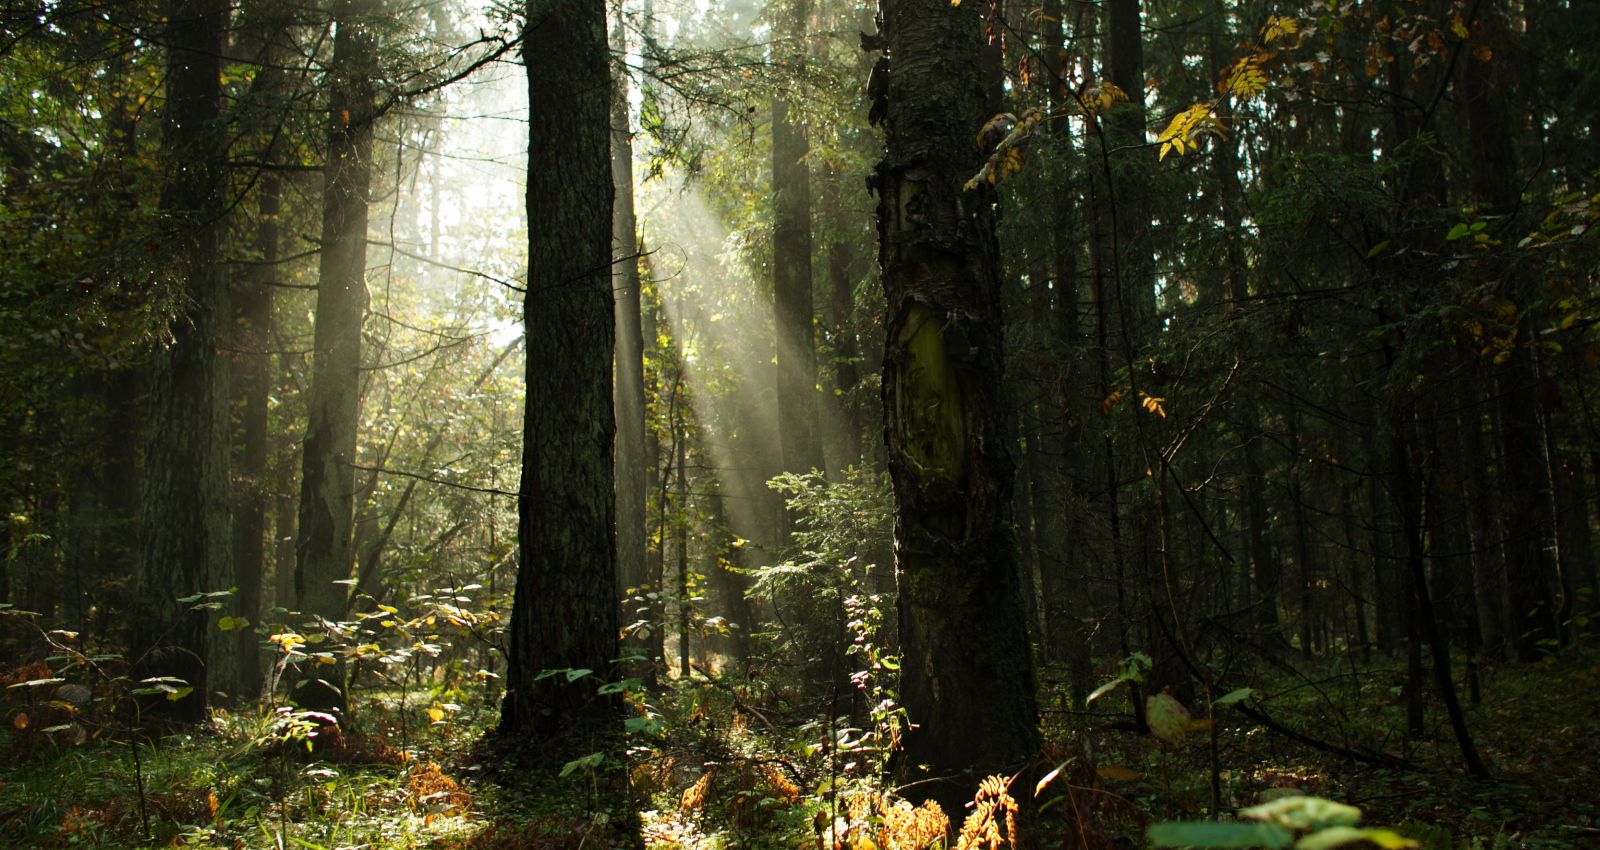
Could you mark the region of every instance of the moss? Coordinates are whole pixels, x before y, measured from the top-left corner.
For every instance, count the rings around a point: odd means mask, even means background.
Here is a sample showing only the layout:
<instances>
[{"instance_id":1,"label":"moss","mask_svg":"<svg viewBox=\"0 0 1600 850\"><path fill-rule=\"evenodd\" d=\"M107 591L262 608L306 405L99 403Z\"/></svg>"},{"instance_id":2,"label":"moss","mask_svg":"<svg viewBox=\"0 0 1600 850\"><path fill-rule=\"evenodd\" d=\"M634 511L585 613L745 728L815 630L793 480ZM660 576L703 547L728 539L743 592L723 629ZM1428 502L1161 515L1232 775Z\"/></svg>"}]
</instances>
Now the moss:
<instances>
[{"instance_id":1,"label":"moss","mask_svg":"<svg viewBox=\"0 0 1600 850\"><path fill-rule=\"evenodd\" d=\"M964 412L956 374L947 355L942 321L925 304L913 303L901 325L896 340L904 355L904 363L897 375L896 401L900 408L896 418L905 458L912 463L925 484L936 480L953 484L961 477L964 465L966 438Z\"/></svg>"}]
</instances>

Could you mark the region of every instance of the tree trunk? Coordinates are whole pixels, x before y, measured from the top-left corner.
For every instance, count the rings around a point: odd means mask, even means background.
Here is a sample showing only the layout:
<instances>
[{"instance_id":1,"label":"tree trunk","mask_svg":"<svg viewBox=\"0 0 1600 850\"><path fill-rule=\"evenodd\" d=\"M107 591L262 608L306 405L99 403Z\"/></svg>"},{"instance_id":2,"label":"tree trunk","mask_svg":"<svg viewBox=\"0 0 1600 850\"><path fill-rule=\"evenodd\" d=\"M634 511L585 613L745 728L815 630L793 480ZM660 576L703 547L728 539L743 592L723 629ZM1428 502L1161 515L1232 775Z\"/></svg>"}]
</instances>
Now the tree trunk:
<instances>
[{"instance_id":1,"label":"tree trunk","mask_svg":"<svg viewBox=\"0 0 1600 850\"><path fill-rule=\"evenodd\" d=\"M802 473L824 466L819 435L812 273L811 196L807 129L793 117L793 104L779 96L772 103L772 149L774 320L777 364L777 397L782 471ZM809 7L807 0L798 0L784 22L773 28L794 42L787 60L796 72L805 64L800 41L805 37Z\"/></svg>"},{"instance_id":2,"label":"tree trunk","mask_svg":"<svg viewBox=\"0 0 1600 850\"><path fill-rule=\"evenodd\" d=\"M154 355L142 498L140 565L141 598L150 609L138 622L136 677L169 676L185 680L194 693L178 701L154 700L153 705L183 721L200 721L206 717L208 682L210 616L177 599L232 587L229 502L227 370L216 352L230 314L218 260L224 210L224 129L221 125L220 61L229 5L223 0L170 0L166 38L169 48L163 151L169 171L160 206L174 220L173 252L181 305L169 328L170 338Z\"/></svg>"},{"instance_id":3,"label":"tree trunk","mask_svg":"<svg viewBox=\"0 0 1600 850\"><path fill-rule=\"evenodd\" d=\"M234 323L235 339L231 376L236 424L233 552L239 593L235 610L247 623L234 634L237 680L234 686L240 697L253 698L259 694L263 675L257 626L263 610L263 587L267 556L267 519L270 497L268 481L268 430L270 397L272 391L273 287L278 271L282 176L272 168L281 155L278 128L258 128L270 135L261 157L267 168L258 177L257 214L253 247L257 263L235 285ZM287 25L275 23L255 31L258 71L250 94L270 102L284 94L286 74L278 67L291 44Z\"/></svg>"},{"instance_id":4,"label":"tree trunk","mask_svg":"<svg viewBox=\"0 0 1600 850\"><path fill-rule=\"evenodd\" d=\"M236 350L232 363L234 403L238 419L235 453L238 466L235 478L233 551L239 592L235 611L249 622L235 635L239 696L256 697L262 677L259 641L254 627L260 621L266 560L268 495L267 442L269 397L271 388L270 355L273 298L271 285L277 254L281 181L274 173L262 176L259 190L256 247L263 264L241 285L235 306Z\"/></svg>"},{"instance_id":5,"label":"tree trunk","mask_svg":"<svg viewBox=\"0 0 1600 850\"><path fill-rule=\"evenodd\" d=\"M1113 171L1113 203L1106 208L1112 227L1116 289L1113 330L1140 351L1155 333L1155 303L1152 229L1149 211L1148 166L1144 161L1146 129L1141 0L1106 0L1105 9L1104 67L1108 79L1125 93L1129 101L1113 109L1109 122L1109 148L1130 148L1106 155Z\"/></svg>"},{"instance_id":6,"label":"tree trunk","mask_svg":"<svg viewBox=\"0 0 1600 850\"><path fill-rule=\"evenodd\" d=\"M519 492L519 568L509 635L509 664L500 730L541 738L572 732L581 726L609 724L615 714L615 702L595 693L618 655L613 440L615 427L612 380L615 318L611 288L613 188L610 153L610 64L604 3L597 0L528 0L523 49L531 101L527 205L530 267L525 309L527 355L522 477ZM592 670L595 674L570 681L567 676L539 677L541 670Z\"/></svg>"},{"instance_id":7,"label":"tree trunk","mask_svg":"<svg viewBox=\"0 0 1600 850\"><path fill-rule=\"evenodd\" d=\"M365 18L377 11L375 0L340 0L333 9L336 31L332 61L327 154L324 170L323 214L311 380L308 392L308 420L303 459L295 584L301 614L337 622L346 615L348 592L346 584L353 569L354 467L359 422L361 331L369 300L365 281L368 214L374 110L372 79L376 45ZM296 700L303 706L327 710L345 708L341 665L336 665L296 687Z\"/></svg>"},{"instance_id":8,"label":"tree trunk","mask_svg":"<svg viewBox=\"0 0 1600 850\"><path fill-rule=\"evenodd\" d=\"M1507 268L1501 286L1516 311L1516 342L1497 376L1501 423L1501 486L1509 603L1506 621L1518 659L1533 662L1559 644L1554 584L1559 571L1551 550L1555 537L1548 473L1536 391L1538 375L1531 347L1539 337L1532 313L1533 287L1526 275ZM1518 209L1521 189L1516 153L1499 93L1505 90L1501 64L1467 58L1462 65L1460 91L1467 119L1469 168L1473 194L1484 204L1486 214L1512 216ZM1485 37L1497 42L1503 25L1493 11L1484 15Z\"/></svg>"},{"instance_id":9,"label":"tree trunk","mask_svg":"<svg viewBox=\"0 0 1600 850\"><path fill-rule=\"evenodd\" d=\"M646 458L642 320L637 230L633 188L633 152L627 76L619 66L614 69L615 93L611 102L611 164L615 199L613 207L613 254L612 283L616 304L615 400L617 425L616 448L616 500L619 591L640 587L647 581L645 561L646 465L655 461ZM620 59L626 55L626 24L619 3L612 24L611 51Z\"/></svg>"},{"instance_id":10,"label":"tree trunk","mask_svg":"<svg viewBox=\"0 0 1600 850\"><path fill-rule=\"evenodd\" d=\"M1000 267L991 190L962 188L983 162L971 141L988 115L980 58L983 29L980 11L938 0L881 0L883 33L891 66L884 105L887 148L876 170L881 267L887 303L883 393L889 464L896 504L896 556L902 660L901 699L910 721L899 773L917 783L912 796L938 799L949 812L958 812L981 774L1014 771L1033 756L1039 743L1032 668L1015 544L1009 526L1012 468L1003 435Z\"/></svg>"},{"instance_id":11,"label":"tree trunk","mask_svg":"<svg viewBox=\"0 0 1600 850\"><path fill-rule=\"evenodd\" d=\"M853 396L860 382L859 345L852 323L854 303L853 272L859 250L849 239L837 238L828 245L827 254L829 349L833 367L831 379L841 410L839 429L842 433L836 466L841 468L861 464L864 426ZM841 198L842 181L850 178L830 168L823 180L823 216L830 221L847 221L848 212Z\"/></svg>"}]
</instances>

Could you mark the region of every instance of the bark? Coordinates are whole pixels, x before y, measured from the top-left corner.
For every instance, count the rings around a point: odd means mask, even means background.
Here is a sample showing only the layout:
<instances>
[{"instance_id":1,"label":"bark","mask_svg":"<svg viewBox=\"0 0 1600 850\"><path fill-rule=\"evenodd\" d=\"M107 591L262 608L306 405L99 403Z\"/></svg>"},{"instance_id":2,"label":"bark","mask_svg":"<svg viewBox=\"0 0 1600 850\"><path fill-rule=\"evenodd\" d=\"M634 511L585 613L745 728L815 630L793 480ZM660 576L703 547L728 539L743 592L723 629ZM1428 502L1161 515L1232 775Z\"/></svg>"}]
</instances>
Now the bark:
<instances>
[{"instance_id":1,"label":"bark","mask_svg":"<svg viewBox=\"0 0 1600 850\"><path fill-rule=\"evenodd\" d=\"M179 309L169 328L170 338L153 356L150 386L150 428L146 440L140 537L140 597L148 608L140 619L135 654L138 678L170 676L185 680L194 693L174 702L154 699L152 707L185 721L203 720L207 709L210 616L176 600L198 593L225 590L232 586L228 472L228 395L226 366L215 353L229 315L227 291L219 271L218 252L222 231L224 181L220 62L229 5L223 0L171 0L166 37L169 46L163 150L169 172L160 205L173 224L172 243Z\"/></svg>"},{"instance_id":2,"label":"bark","mask_svg":"<svg viewBox=\"0 0 1600 850\"><path fill-rule=\"evenodd\" d=\"M1281 639L1278 606L1280 601L1282 580L1280 566L1275 557L1269 535L1266 496L1268 484L1261 466L1261 440L1251 438L1245 447L1246 507L1246 516L1250 573L1254 590L1252 603L1256 608L1255 625L1259 631L1272 637L1274 646L1278 646ZM1256 433L1259 427L1252 423L1250 434Z\"/></svg>"},{"instance_id":3,"label":"bark","mask_svg":"<svg viewBox=\"0 0 1600 850\"><path fill-rule=\"evenodd\" d=\"M239 592L235 613L250 622L234 636L238 678L235 687L241 697L253 697L258 693L262 675L258 637L253 629L260 618L266 561L268 501L267 434L271 375L268 350L272 334L272 265L277 257L281 180L274 174L263 175L259 191L256 247L265 265L241 285L235 304L235 353L231 364L236 424L233 551Z\"/></svg>"},{"instance_id":4,"label":"bark","mask_svg":"<svg viewBox=\"0 0 1600 850\"><path fill-rule=\"evenodd\" d=\"M247 626L236 631L233 639L237 677L234 687L242 698L257 697L263 676L259 638L254 628L261 618L267 550L267 516L269 508L268 447L269 404L272 387L273 292L279 254L282 177L271 168L280 155L280 133L270 128L260 128L271 135L261 159L268 167L258 177L257 212L253 247L258 261L235 286L234 313L234 349L231 368L235 429L234 525L233 548L238 594L234 613L248 621ZM251 93L271 106L284 92L286 80L280 64L291 42L287 27L273 24L257 32L256 58L260 66Z\"/></svg>"},{"instance_id":5,"label":"bark","mask_svg":"<svg viewBox=\"0 0 1600 850\"><path fill-rule=\"evenodd\" d=\"M1496 378L1500 402L1502 519L1506 535L1507 584L1510 606L1505 619L1519 660L1534 661L1559 643L1554 586L1559 571L1551 548L1556 536L1551 507L1550 480L1537 399L1538 371L1530 347L1539 338L1532 311L1533 283L1515 269L1505 269L1503 291L1517 309L1517 342ZM1504 85L1502 64L1467 58L1462 66L1460 92L1464 103L1468 135L1469 173L1472 191L1490 215L1513 215L1519 206L1520 182L1516 153L1501 96ZM1490 39L1498 39L1502 25L1493 11L1483 20Z\"/></svg>"},{"instance_id":6,"label":"bark","mask_svg":"<svg viewBox=\"0 0 1600 850\"><path fill-rule=\"evenodd\" d=\"M776 341L778 406L782 471L802 473L824 467L819 430L812 271L811 196L809 165L806 160L809 144L807 128L794 117L793 103L781 96L772 103L772 150L774 314ZM805 37L809 2L799 0L783 25L775 27L793 41L790 62L796 72L805 66L800 41Z\"/></svg>"},{"instance_id":7,"label":"bark","mask_svg":"<svg viewBox=\"0 0 1600 850\"><path fill-rule=\"evenodd\" d=\"M595 693L618 654L613 440L615 427L612 379L615 318L611 287L613 190L610 151L610 64L604 3L597 0L528 0L523 48L531 100L527 203L530 267L525 309L527 364L522 477L519 490L519 568L509 635L509 660L501 732L545 738L612 721L616 703ZM589 669L595 674L569 682L566 676L539 677L540 670Z\"/></svg>"},{"instance_id":8,"label":"bark","mask_svg":"<svg viewBox=\"0 0 1600 850\"><path fill-rule=\"evenodd\" d=\"M688 490L686 474L687 450L687 432L680 417L675 426L674 452L676 465L674 478L675 488L673 500L676 577L675 595L678 625L679 678L687 682L691 674L691 627L693 610L688 549L690 519L688 505Z\"/></svg>"},{"instance_id":9,"label":"bark","mask_svg":"<svg viewBox=\"0 0 1600 850\"><path fill-rule=\"evenodd\" d=\"M857 406L852 400L861 379L859 342L851 324L854 304L854 270L858 251L850 239L837 238L828 244L827 259L829 347L833 366L832 383L838 394L843 421L840 427L843 433L839 467L858 465L862 460L862 438L864 427ZM830 221L847 221L849 216L841 197L841 181L848 178L831 168L823 179L823 215Z\"/></svg>"},{"instance_id":10,"label":"bark","mask_svg":"<svg viewBox=\"0 0 1600 850\"><path fill-rule=\"evenodd\" d=\"M1493 455L1484 446L1484 432L1492 430L1484 417L1475 407L1481 403L1475 388L1470 397L1475 406L1459 416L1456 424L1463 448L1466 475L1464 496L1471 513L1472 583L1477 631L1477 654L1492 662L1506 657L1509 644L1503 618L1508 607L1505 564L1502 555L1501 541L1503 536L1496 520L1495 502L1497 495L1491 489L1489 472Z\"/></svg>"},{"instance_id":11,"label":"bark","mask_svg":"<svg viewBox=\"0 0 1600 850\"><path fill-rule=\"evenodd\" d=\"M615 201L613 207L613 254L612 283L616 306L615 404L616 408L616 491L618 586L623 593L646 584L646 466L655 460L646 456L642 319L637 230L633 189L633 155L626 76L619 66L615 71L616 92L611 103L611 162ZM619 3L612 24L612 52L620 58L626 55L626 27ZM635 646L629 655L641 650Z\"/></svg>"},{"instance_id":12,"label":"bark","mask_svg":"<svg viewBox=\"0 0 1600 850\"><path fill-rule=\"evenodd\" d=\"M344 617L349 593L344 583L352 573L356 446L359 423L361 331L369 300L365 281L367 233L375 98L373 84L376 43L365 18L377 11L377 0L341 0L333 7L336 32L330 75L327 152L324 169L323 212L311 381L308 393L308 421L303 458L295 583L298 606L302 614L337 622ZM302 706L340 710L347 705L341 679L342 667L336 666L298 686L295 697Z\"/></svg>"},{"instance_id":13,"label":"bark","mask_svg":"<svg viewBox=\"0 0 1600 850\"><path fill-rule=\"evenodd\" d=\"M1147 151L1141 147L1146 141L1145 91L1141 7L1140 0L1109 0L1105 5L1104 64L1106 76L1128 96L1128 102L1115 108L1110 117L1108 131L1110 148L1128 148L1107 156L1113 172L1114 203L1104 210L1111 220L1115 256L1112 261L1116 279L1114 331L1141 348L1154 334L1156 309L1154 290L1153 245L1149 203Z\"/></svg>"},{"instance_id":14,"label":"bark","mask_svg":"<svg viewBox=\"0 0 1600 850\"><path fill-rule=\"evenodd\" d=\"M884 104L887 148L876 170L881 271L887 301L883 393L889 465L896 502L895 550L902 663L901 698L910 722L898 768L914 796L937 799L951 812L968 798L978 775L1015 770L1033 756L1039 744L1032 669L1016 550L1008 523L1013 473L1004 438L999 259L991 190L962 188L983 162L971 139L988 116L981 64L982 18L977 10L936 0L884 0L880 5L890 70Z\"/></svg>"},{"instance_id":15,"label":"bark","mask_svg":"<svg viewBox=\"0 0 1600 850\"><path fill-rule=\"evenodd\" d=\"M1391 472L1395 486L1394 496L1401 517L1406 549L1405 583L1409 591L1408 628L1420 633L1428 643L1435 690L1445 706L1448 719L1469 774L1486 779L1489 774L1476 749L1465 720L1454 685L1449 648L1442 635L1426 576L1427 553L1424 544L1424 501L1417 485L1417 476L1411 453L1406 426L1396 415L1390 419ZM1410 665L1414 673L1417 663L1414 650ZM1413 733L1421 733L1421 723L1417 722ZM1420 688L1420 682L1412 681L1409 686Z\"/></svg>"}]
</instances>

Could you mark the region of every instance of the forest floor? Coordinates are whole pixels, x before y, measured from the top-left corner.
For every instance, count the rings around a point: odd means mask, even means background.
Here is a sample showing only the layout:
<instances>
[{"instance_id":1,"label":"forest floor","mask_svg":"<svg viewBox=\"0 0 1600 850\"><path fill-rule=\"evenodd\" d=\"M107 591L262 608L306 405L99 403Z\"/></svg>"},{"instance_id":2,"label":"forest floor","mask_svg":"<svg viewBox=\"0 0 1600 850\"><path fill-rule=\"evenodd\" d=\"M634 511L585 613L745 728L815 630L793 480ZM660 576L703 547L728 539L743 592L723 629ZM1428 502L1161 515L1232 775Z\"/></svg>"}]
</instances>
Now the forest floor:
<instances>
[{"instance_id":1,"label":"forest floor","mask_svg":"<svg viewBox=\"0 0 1600 850\"><path fill-rule=\"evenodd\" d=\"M359 724L368 734L321 739L309 753L271 713L217 714L211 726L135 750L107 734L73 743L72 721L48 727L49 704L24 704L15 687L0 696L8 720L0 734L0 848L200 846L316 850L507 850L606 847L637 828L649 849L905 847L911 827L870 779L873 752L857 748L827 753L821 742L842 731L787 720L780 708L752 709L732 687L677 683L651 706L652 734L635 735L626 770L595 755L544 770L517 770L482 739L495 714L482 694L474 705L370 695ZM1430 704L1423 735L1408 741L1395 683L1367 674L1358 686L1338 673L1259 685L1254 707L1309 738L1366 754L1380 753L1410 761L1412 769L1361 763L1287 738L1219 706L1215 739L1203 729L1174 744L1132 731L1124 696L1105 697L1107 714L1091 715L1047 707L1048 759L1064 766L1035 813L1023 809L1023 840L1041 847L1142 848L1144 827L1157 820L1206 818L1215 764L1223 812L1254 804L1285 789L1357 805L1368 823L1398 826L1429 850L1600 847L1600 654L1572 652L1541 664L1483 671L1481 703L1468 708L1468 721L1493 779L1469 779L1441 707ZM605 807L605 789L626 784L633 805ZM1034 791L1013 786L1018 800Z\"/></svg>"}]
</instances>

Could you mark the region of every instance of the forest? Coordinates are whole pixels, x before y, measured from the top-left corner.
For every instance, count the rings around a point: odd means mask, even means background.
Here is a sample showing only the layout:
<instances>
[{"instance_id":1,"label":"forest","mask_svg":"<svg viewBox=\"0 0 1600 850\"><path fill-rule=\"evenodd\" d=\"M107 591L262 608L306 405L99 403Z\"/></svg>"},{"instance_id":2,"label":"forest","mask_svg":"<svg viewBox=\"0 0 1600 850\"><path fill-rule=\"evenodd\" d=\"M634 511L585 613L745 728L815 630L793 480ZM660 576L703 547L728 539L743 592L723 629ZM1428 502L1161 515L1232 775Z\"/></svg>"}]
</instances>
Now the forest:
<instances>
[{"instance_id":1,"label":"forest","mask_svg":"<svg viewBox=\"0 0 1600 850\"><path fill-rule=\"evenodd\" d=\"M285 850L1118 850L1144 848L1543 850L1600 844L1600 8L1573 0L3 0L0 20L0 847Z\"/></svg>"}]
</instances>

